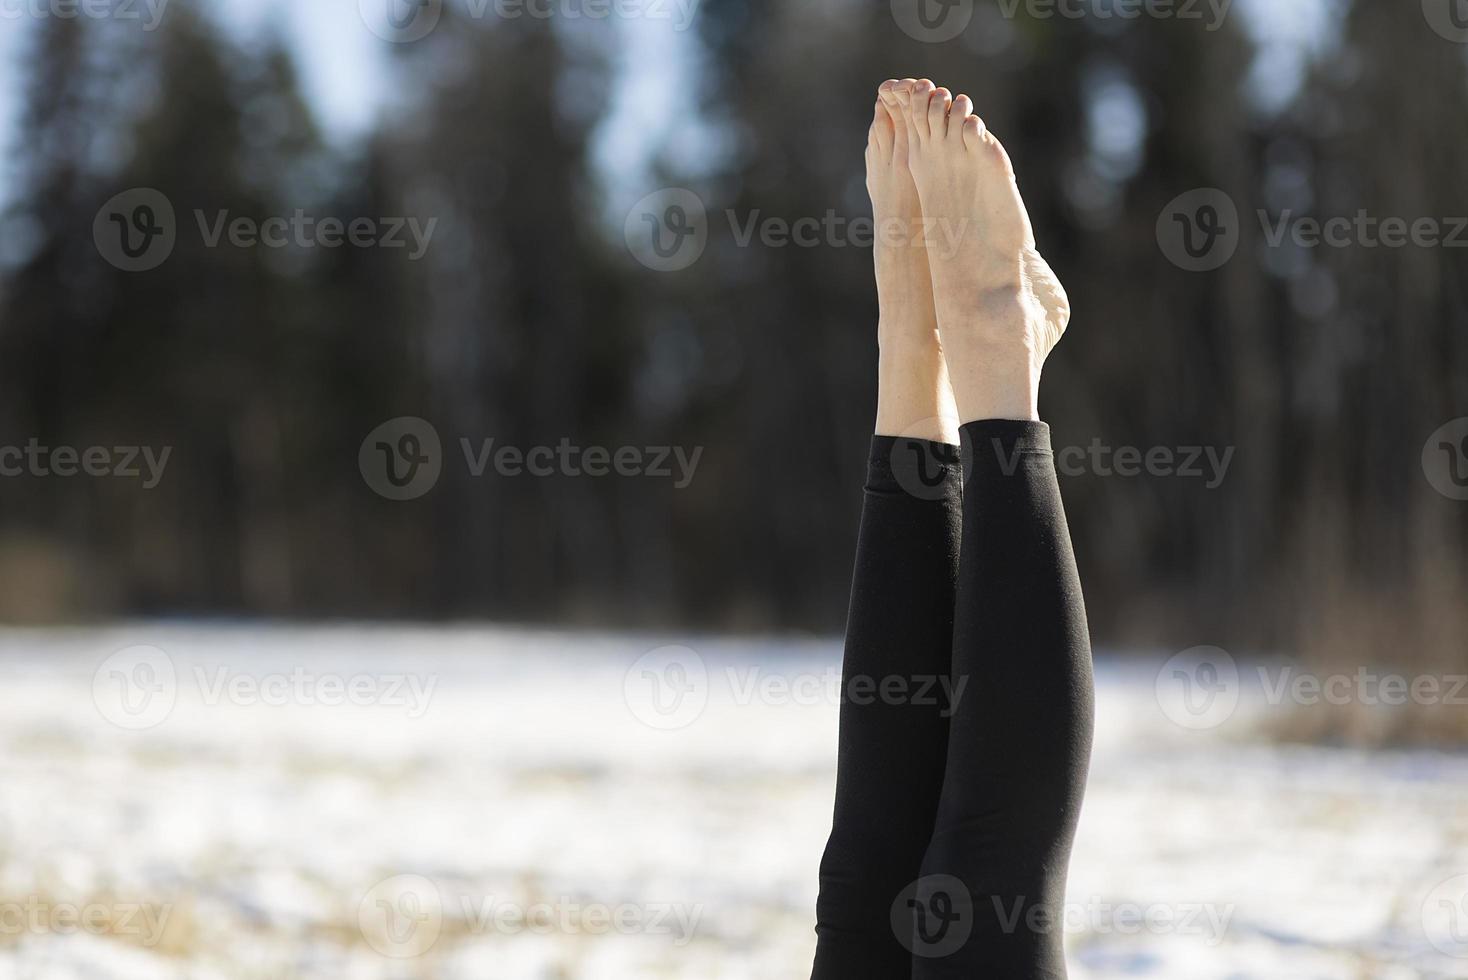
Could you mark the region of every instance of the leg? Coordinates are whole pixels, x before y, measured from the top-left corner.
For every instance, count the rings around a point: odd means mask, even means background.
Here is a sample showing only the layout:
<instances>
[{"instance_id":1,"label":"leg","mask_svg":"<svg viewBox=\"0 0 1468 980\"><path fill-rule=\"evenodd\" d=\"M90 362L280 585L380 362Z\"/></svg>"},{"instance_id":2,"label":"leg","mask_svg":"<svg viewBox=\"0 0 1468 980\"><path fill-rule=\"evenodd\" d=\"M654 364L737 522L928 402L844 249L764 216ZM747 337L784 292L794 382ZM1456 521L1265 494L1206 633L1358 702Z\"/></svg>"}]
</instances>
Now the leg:
<instances>
[{"instance_id":1,"label":"leg","mask_svg":"<svg viewBox=\"0 0 1468 980\"><path fill-rule=\"evenodd\" d=\"M964 686L951 722L943 790L919 890L915 978L1058 980L1065 976L1062 927L1066 872L1089 760L1092 720L1091 660L1084 607L1051 453L1049 430L1036 414L1040 369L1070 319L1064 291L1038 253L1006 153L973 113L969 99L919 84L900 91L914 149L912 166L926 215L951 231L956 247L932 258L935 304L959 409L970 472L964 487L962 542L953 639L953 683Z\"/></svg>"},{"instance_id":2,"label":"leg","mask_svg":"<svg viewBox=\"0 0 1468 980\"><path fill-rule=\"evenodd\" d=\"M954 579L956 574L960 513L956 423L938 341L926 252L911 235L920 225L917 197L906 162L906 137L890 82L883 85L867 150L868 178L876 220L898 232L875 246L880 317L879 404L858 543L844 658L836 799L832 833L821 864L817 951L813 976L819 980L890 980L907 977L911 955L891 925L891 908L902 889L916 878L937 807L947 736L946 707L937 681L946 682L950 671Z\"/></svg>"}]
</instances>

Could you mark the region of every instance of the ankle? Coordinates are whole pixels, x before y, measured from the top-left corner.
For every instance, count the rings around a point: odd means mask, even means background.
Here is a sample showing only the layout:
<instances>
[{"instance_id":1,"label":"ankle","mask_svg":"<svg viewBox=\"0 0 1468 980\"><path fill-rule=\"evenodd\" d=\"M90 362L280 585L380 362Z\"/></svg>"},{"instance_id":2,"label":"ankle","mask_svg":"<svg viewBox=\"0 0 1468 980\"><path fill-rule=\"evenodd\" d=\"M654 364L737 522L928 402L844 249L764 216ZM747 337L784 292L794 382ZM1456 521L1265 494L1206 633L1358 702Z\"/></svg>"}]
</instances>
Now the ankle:
<instances>
[{"instance_id":1,"label":"ankle","mask_svg":"<svg viewBox=\"0 0 1468 980\"><path fill-rule=\"evenodd\" d=\"M1042 365L1032 353L1021 346L972 344L964 347L962 354L950 357L950 372L960 419L962 424L985 419L1008 419L1038 421L1038 392Z\"/></svg>"},{"instance_id":2,"label":"ankle","mask_svg":"<svg viewBox=\"0 0 1468 980\"><path fill-rule=\"evenodd\" d=\"M916 364L942 364L942 351L937 324L932 318L897 317L879 314L878 333L879 364L890 364L897 366Z\"/></svg>"},{"instance_id":3,"label":"ankle","mask_svg":"<svg viewBox=\"0 0 1468 980\"><path fill-rule=\"evenodd\" d=\"M908 338L884 346L879 350L876 434L924 439L957 445L958 410L954 401L946 364L934 333L931 343Z\"/></svg>"}]
</instances>

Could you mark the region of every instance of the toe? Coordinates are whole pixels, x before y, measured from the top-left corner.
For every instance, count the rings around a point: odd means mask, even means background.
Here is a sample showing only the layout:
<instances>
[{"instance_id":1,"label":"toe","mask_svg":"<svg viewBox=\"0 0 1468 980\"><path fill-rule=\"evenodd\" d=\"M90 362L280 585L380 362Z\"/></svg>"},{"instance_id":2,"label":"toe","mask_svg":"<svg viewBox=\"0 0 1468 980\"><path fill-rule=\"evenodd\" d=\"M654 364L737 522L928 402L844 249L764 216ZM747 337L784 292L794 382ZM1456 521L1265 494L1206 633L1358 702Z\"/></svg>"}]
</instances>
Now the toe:
<instances>
[{"instance_id":1,"label":"toe","mask_svg":"<svg viewBox=\"0 0 1468 980\"><path fill-rule=\"evenodd\" d=\"M961 131L965 147L971 150L977 150L982 146L984 134L986 130L983 121L978 115L970 114L963 121Z\"/></svg>"},{"instance_id":2,"label":"toe","mask_svg":"<svg viewBox=\"0 0 1468 980\"><path fill-rule=\"evenodd\" d=\"M961 94L954 99L948 118L948 135L951 140L957 141L962 140L962 132L973 112L973 105L971 100L967 95Z\"/></svg>"},{"instance_id":3,"label":"toe","mask_svg":"<svg viewBox=\"0 0 1468 980\"><path fill-rule=\"evenodd\" d=\"M931 134L928 112L928 107L934 91L933 83L927 79L919 79L912 87L910 100L906 110L912 130L919 142L925 142Z\"/></svg>"},{"instance_id":4,"label":"toe","mask_svg":"<svg viewBox=\"0 0 1468 980\"><path fill-rule=\"evenodd\" d=\"M986 141L990 146L991 151L1002 166L1007 175L1013 180L1015 176L1012 162L1002 143L989 132Z\"/></svg>"},{"instance_id":5,"label":"toe","mask_svg":"<svg viewBox=\"0 0 1468 980\"><path fill-rule=\"evenodd\" d=\"M879 113L886 116L892 137L893 144L899 153L905 153L908 137L908 130L902 103L898 99L897 90L901 83L896 81L890 81L879 88L877 108Z\"/></svg>"},{"instance_id":6,"label":"toe","mask_svg":"<svg viewBox=\"0 0 1468 980\"><path fill-rule=\"evenodd\" d=\"M947 88L937 88L929 102L929 129L933 139L943 139L947 134L947 122L948 114L952 104L952 94Z\"/></svg>"},{"instance_id":7,"label":"toe","mask_svg":"<svg viewBox=\"0 0 1468 980\"><path fill-rule=\"evenodd\" d=\"M880 153L885 158L890 158L894 140L894 129L891 117L882 101L878 100L874 106L874 115L869 134L869 145Z\"/></svg>"}]
</instances>

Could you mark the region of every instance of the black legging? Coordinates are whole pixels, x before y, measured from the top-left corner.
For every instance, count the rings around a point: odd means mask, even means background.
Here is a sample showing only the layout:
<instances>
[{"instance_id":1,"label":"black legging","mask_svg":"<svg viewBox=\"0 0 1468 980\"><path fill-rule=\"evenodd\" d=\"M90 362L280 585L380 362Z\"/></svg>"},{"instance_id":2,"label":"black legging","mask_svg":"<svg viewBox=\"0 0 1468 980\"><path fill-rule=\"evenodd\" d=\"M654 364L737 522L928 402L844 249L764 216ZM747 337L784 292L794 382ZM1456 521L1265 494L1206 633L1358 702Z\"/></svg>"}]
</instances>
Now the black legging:
<instances>
[{"instance_id":1,"label":"black legging","mask_svg":"<svg viewBox=\"0 0 1468 980\"><path fill-rule=\"evenodd\" d=\"M835 814L832 833L821 864L814 980L962 978L966 980L1057 980L1064 977L1063 940L1065 876L1088 766L1092 726L1091 658L1083 603L1045 423L987 419L963 426L963 467L953 447L921 440L874 438L857 552L844 659Z\"/></svg>"}]
</instances>

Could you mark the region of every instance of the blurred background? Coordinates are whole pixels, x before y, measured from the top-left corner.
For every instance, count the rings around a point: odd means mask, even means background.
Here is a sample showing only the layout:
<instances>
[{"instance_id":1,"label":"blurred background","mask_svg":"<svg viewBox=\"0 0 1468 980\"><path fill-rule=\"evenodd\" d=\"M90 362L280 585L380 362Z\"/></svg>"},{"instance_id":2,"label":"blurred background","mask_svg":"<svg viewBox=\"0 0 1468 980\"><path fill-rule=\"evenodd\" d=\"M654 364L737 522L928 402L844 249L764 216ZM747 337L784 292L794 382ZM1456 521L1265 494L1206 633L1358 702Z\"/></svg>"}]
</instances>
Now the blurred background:
<instances>
[{"instance_id":1,"label":"blurred background","mask_svg":"<svg viewBox=\"0 0 1468 980\"><path fill-rule=\"evenodd\" d=\"M862 153L877 83L910 74L968 93L1013 157L1041 248L1067 287L1076 314L1042 387L1101 666L1101 730L1067 924L1078 977L1460 977L1468 967L1468 648L1468 6L1461 0L882 0L5 0L0 18L0 643L6 783L0 821L0 962L20 977L770 977L808 974L816 862L829 824L840 642L875 390L875 307ZM632 926L595 931L587 908L626 912ZM1165 912L1134 930L1117 908Z\"/></svg>"}]
</instances>

